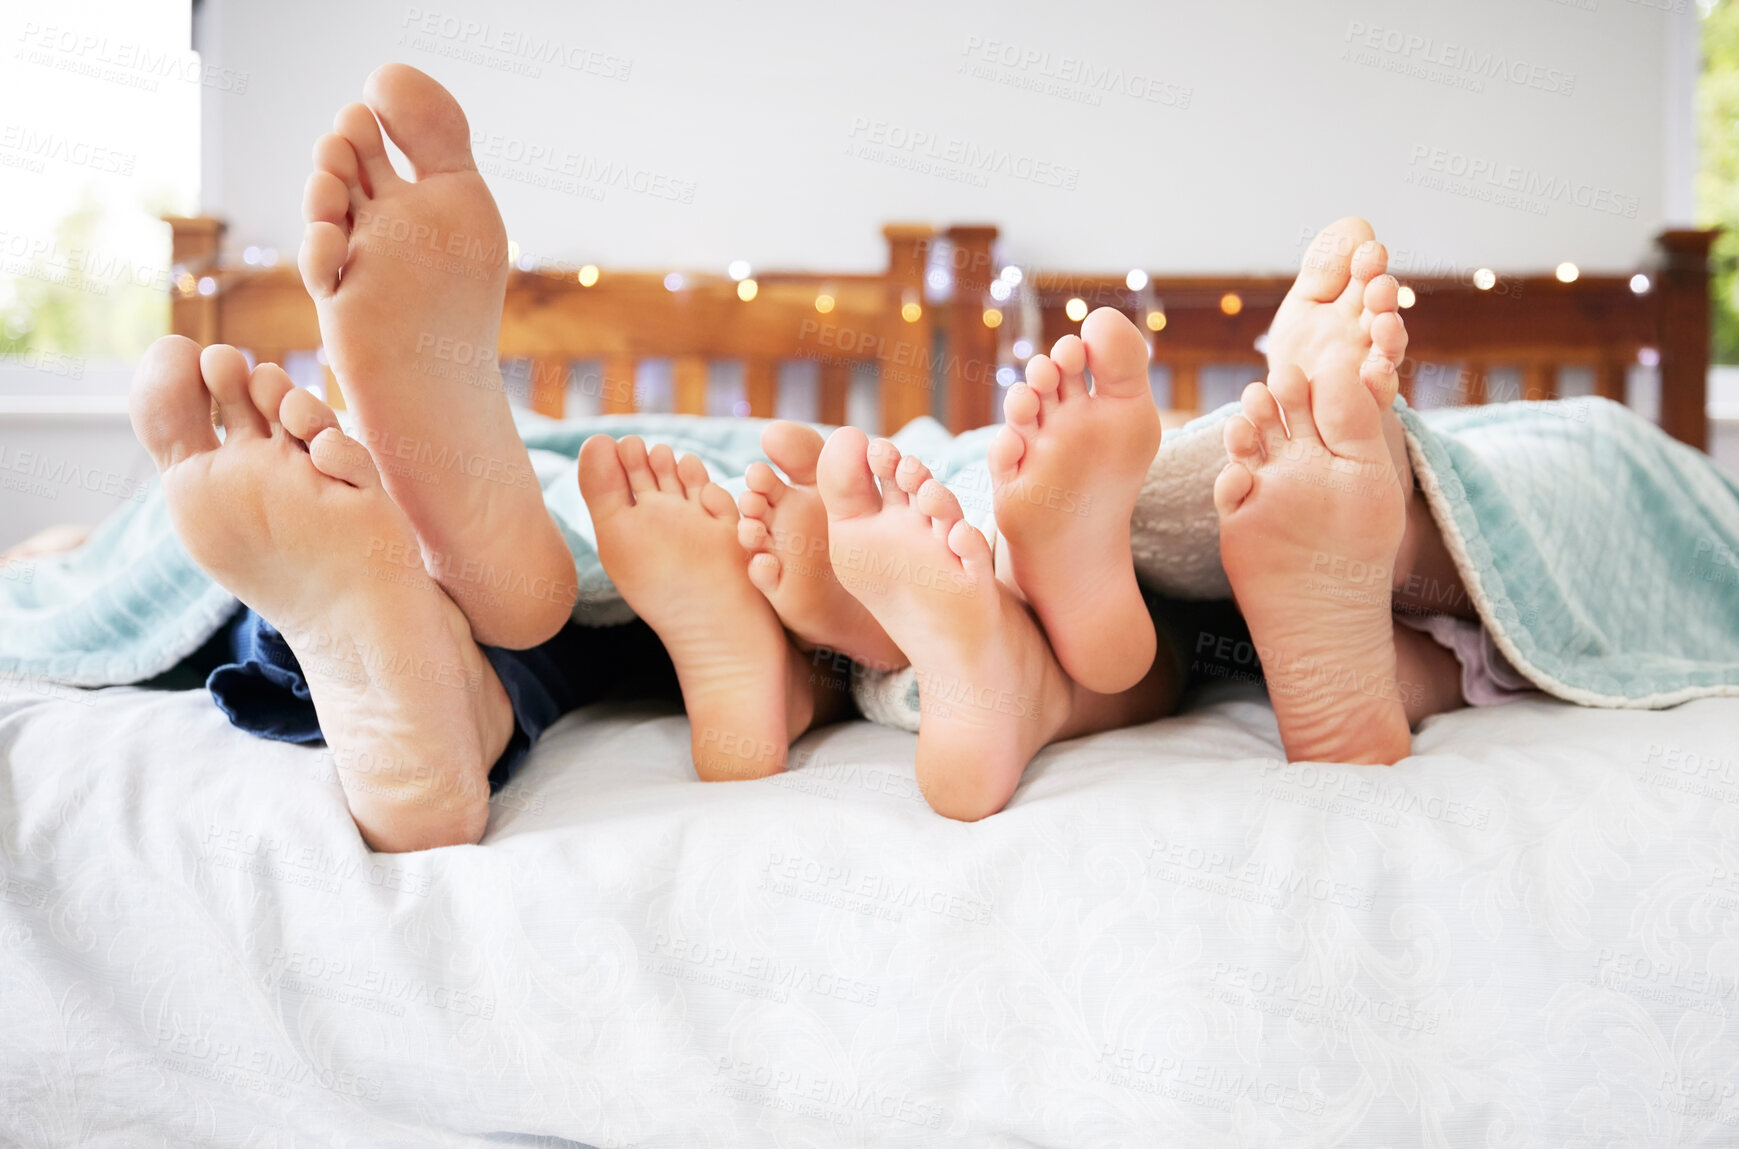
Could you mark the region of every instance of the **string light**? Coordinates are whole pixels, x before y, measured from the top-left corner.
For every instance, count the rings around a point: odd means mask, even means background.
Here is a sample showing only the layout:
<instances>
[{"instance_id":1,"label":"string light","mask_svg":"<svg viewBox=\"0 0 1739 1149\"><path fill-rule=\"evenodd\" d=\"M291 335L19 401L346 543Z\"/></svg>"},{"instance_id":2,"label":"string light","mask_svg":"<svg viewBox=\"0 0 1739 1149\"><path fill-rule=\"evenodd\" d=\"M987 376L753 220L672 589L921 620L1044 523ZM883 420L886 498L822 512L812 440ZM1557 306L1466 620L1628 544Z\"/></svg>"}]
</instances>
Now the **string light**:
<instances>
[{"instance_id":1,"label":"string light","mask_svg":"<svg viewBox=\"0 0 1739 1149\"><path fill-rule=\"evenodd\" d=\"M915 323L920 319L923 313L922 308L917 302L909 301L903 304L901 308L901 316L907 323Z\"/></svg>"},{"instance_id":2,"label":"string light","mask_svg":"<svg viewBox=\"0 0 1739 1149\"><path fill-rule=\"evenodd\" d=\"M1646 294L1651 288L1652 284L1647 274L1637 273L1631 277L1629 284L1631 291L1638 295Z\"/></svg>"},{"instance_id":3,"label":"string light","mask_svg":"<svg viewBox=\"0 0 1739 1149\"><path fill-rule=\"evenodd\" d=\"M1564 262L1559 264L1555 270L1556 278L1561 282L1566 284L1574 282L1579 278L1579 268L1573 262Z\"/></svg>"},{"instance_id":4,"label":"string light","mask_svg":"<svg viewBox=\"0 0 1739 1149\"><path fill-rule=\"evenodd\" d=\"M999 309L992 307L984 309L982 317L984 325L988 328L994 329L1000 327L1003 321L1003 314Z\"/></svg>"},{"instance_id":5,"label":"string light","mask_svg":"<svg viewBox=\"0 0 1739 1149\"><path fill-rule=\"evenodd\" d=\"M752 278L745 278L737 283L736 290L739 299L744 302L752 301L758 295L758 282Z\"/></svg>"},{"instance_id":6,"label":"string light","mask_svg":"<svg viewBox=\"0 0 1739 1149\"><path fill-rule=\"evenodd\" d=\"M669 272L664 278L662 283L669 292L676 292L681 291L685 284L684 276L679 272Z\"/></svg>"},{"instance_id":7,"label":"string light","mask_svg":"<svg viewBox=\"0 0 1739 1149\"><path fill-rule=\"evenodd\" d=\"M588 264L581 267L577 274L577 281L581 286L588 287L595 285L600 279L600 269L595 265Z\"/></svg>"},{"instance_id":8,"label":"string light","mask_svg":"<svg viewBox=\"0 0 1739 1149\"><path fill-rule=\"evenodd\" d=\"M834 296L826 292L817 294L814 305L817 312L823 314L827 314L834 310L836 301Z\"/></svg>"},{"instance_id":9,"label":"string light","mask_svg":"<svg viewBox=\"0 0 1739 1149\"><path fill-rule=\"evenodd\" d=\"M1084 300L1077 296L1068 300L1065 306L1065 314L1072 321L1079 322L1085 318L1088 312L1088 306Z\"/></svg>"},{"instance_id":10,"label":"string light","mask_svg":"<svg viewBox=\"0 0 1739 1149\"><path fill-rule=\"evenodd\" d=\"M728 266L727 273L732 280L741 282L750 278L752 268L746 260L733 260Z\"/></svg>"},{"instance_id":11,"label":"string light","mask_svg":"<svg viewBox=\"0 0 1739 1149\"><path fill-rule=\"evenodd\" d=\"M1126 285L1130 291L1141 291L1149 284L1149 275L1141 269L1132 269L1126 276Z\"/></svg>"},{"instance_id":12,"label":"string light","mask_svg":"<svg viewBox=\"0 0 1739 1149\"><path fill-rule=\"evenodd\" d=\"M1243 308L1243 302L1240 296L1234 292L1226 292L1220 300L1220 308L1225 315L1234 316L1240 313Z\"/></svg>"},{"instance_id":13,"label":"string light","mask_svg":"<svg viewBox=\"0 0 1739 1149\"><path fill-rule=\"evenodd\" d=\"M1402 285L1397 289L1397 301L1400 308L1404 309L1411 308L1416 302L1416 294L1410 286Z\"/></svg>"},{"instance_id":14,"label":"string light","mask_svg":"<svg viewBox=\"0 0 1739 1149\"><path fill-rule=\"evenodd\" d=\"M1165 312L1159 309L1155 309L1147 312L1145 319L1146 325L1149 330L1155 332L1163 331L1167 324L1167 318Z\"/></svg>"},{"instance_id":15,"label":"string light","mask_svg":"<svg viewBox=\"0 0 1739 1149\"><path fill-rule=\"evenodd\" d=\"M1490 268L1480 268L1474 272L1472 279L1473 284L1479 291L1488 291L1496 284L1496 274Z\"/></svg>"}]
</instances>

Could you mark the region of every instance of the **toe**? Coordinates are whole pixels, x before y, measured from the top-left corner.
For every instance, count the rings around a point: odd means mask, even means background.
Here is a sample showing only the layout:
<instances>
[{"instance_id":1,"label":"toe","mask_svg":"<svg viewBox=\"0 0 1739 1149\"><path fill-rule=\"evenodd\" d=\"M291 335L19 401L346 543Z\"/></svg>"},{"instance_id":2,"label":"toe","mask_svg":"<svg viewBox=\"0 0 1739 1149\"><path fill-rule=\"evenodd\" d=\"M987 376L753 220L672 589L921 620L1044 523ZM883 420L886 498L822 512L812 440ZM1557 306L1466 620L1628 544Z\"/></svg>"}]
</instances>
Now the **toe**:
<instances>
[{"instance_id":1,"label":"toe","mask_svg":"<svg viewBox=\"0 0 1739 1149\"><path fill-rule=\"evenodd\" d=\"M390 63L377 68L364 83L364 98L393 142L403 151L418 179L440 172L473 169L468 122L458 102L445 88L425 73L402 63Z\"/></svg>"},{"instance_id":2,"label":"toe","mask_svg":"<svg viewBox=\"0 0 1739 1149\"><path fill-rule=\"evenodd\" d=\"M1018 467L1026 448L1025 440L1011 427L1005 426L993 437L987 449L987 465L994 481L1000 485L1013 481L1018 476Z\"/></svg>"},{"instance_id":3,"label":"toe","mask_svg":"<svg viewBox=\"0 0 1739 1149\"><path fill-rule=\"evenodd\" d=\"M1241 396L1240 402L1242 411L1259 444L1258 455L1271 454L1282 447L1289 436L1279 405L1266 382L1254 381L1247 386ZM1235 433L1228 423L1228 434Z\"/></svg>"},{"instance_id":4,"label":"toe","mask_svg":"<svg viewBox=\"0 0 1739 1149\"><path fill-rule=\"evenodd\" d=\"M930 478L915 494L915 506L923 514L929 517L944 538L949 530L956 522L963 520L963 511L955 495L940 481Z\"/></svg>"},{"instance_id":5,"label":"toe","mask_svg":"<svg viewBox=\"0 0 1739 1149\"><path fill-rule=\"evenodd\" d=\"M1092 371L1094 394L1115 397L1131 397L1151 394L1147 371L1149 352L1147 342L1126 315L1114 308L1101 306L1083 321L1081 339L1085 354L1085 365Z\"/></svg>"},{"instance_id":6,"label":"toe","mask_svg":"<svg viewBox=\"0 0 1739 1149\"><path fill-rule=\"evenodd\" d=\"M909 496L917 493L932 477L930 470L922 461L912 455L901 459L894 472L894 481L898 488Z\"/></svg>"},{"instance_id":7,"label":"toe","mask_svg":"<svg viewBox=\"0 0 1739 1149\"><path fill-rule=\"evenodd\" d=\"M1224 424L1223 441L1228 457L1252 469L1262 462L1264 448L1262 435L1258 430L1253 420L1246 416L1233 416Z\"/></svg>"},{"instance_id":8,"label":"toe","mask_svg":"<svg viewBox=\"0 0 1739 1149\"><path fill-rule=\"evenodd\" d=\"M1399 388L1399 376L1395 364L1374 349L1360 367L1360 379L1381 408L1386 409L1391 405Z\"/></svg>"},{"instance_id":9,"label":"toe","mask_svg":"<svg viewBox=\"0 0 1739 1149\"><path fill-rule=\"evenodd\" d=\"M649 464L660 491L680 495L686 494L677 472L677 466L674 451L666 443L653 445L648 452Z\"/></svg>"},{"instance_id":10,"label":"toe","mask_svg":"<svg viewBox=\"0 0 1739 1149\"><path fill-rule=\"evenodd\" d=\"M304 284L311 296L317 300L329 298L337 289L339 276L348 252L348 241L343 230L332 222L316 221L307 224L298 258L298 264Z\"/></svg>"},{"instance_id":11,"label":"toe","mask_svg":"<svg viewBox=\"0 0 1739 1149\"><path fill-rule=\"evenodd\" d=\"M131 422L137 436L161 471L194 453L213 450L220 444L211 421L211 397L200 376L200 347L185 337L172 335L155 340L142 357L128 394Z\"/></svg>"},{"instance_id":12,"label":"toe","mask_svg":"<svg viewBox=\"0 0 1739 1149\"><path fill-rule=\"evenodd\" d=\"M1399 308L1399 283L1392 275L1382 274L1371 279L1365 287L1362 301L1364 310L1372 315L1397 312Z\"/></svg>"},{"instance_id":13,"label":"toe","mask_svg":"<svg viewBox=\"0 0 1739 1149\"><path fill-rule=\"evenodd\" d=\"M985 535L962 519L954 523L947 533L946 537L949 548L961 561L967 572L976 580L987 585L994 576L994 558Z\"/></svg>"},{"instance_id":14,"label":"toe","mask_svg":"<svg viewBox=\"0 0 1739 1149\"><path fill-rule=\"evenodd\" d=\"M885 503L890 506L905 505L908 501L908 494L898 485L896 477L902 458L900 451L890 440L879 438L868 445L867 456L870 467L880 484Z\"/></svg>"},{"instance_id":15,"label":"toe","mask_svg":"<svg viewBox=\"0 0 1739 1149\"><path fill-rule=\"evenodd\" d=\"M1013 428L1023 437L1038 430L1038 416L1040 409L1040 399L1036 391L1027 383L1017 382L1009 388L1004 401L1004 423Z\"/></svg>"},{"instance_id":16,"label":"toe","mask_svg":"<svg viewBox=\"0 0 1739 1149\"><path fill-rule=\"evenodd\" d=\"M740 517L738 524L738 540L743 549L752 554L768 550L772 534L765 523L755 516L744 506L740 495L738 502Z\"/></svg>"},{"instance_id":17,"label":"toe","mask_svg":"<svg viewBox=\"0 0 1739 1149\"><path fill-rule=\"evenodd\" d=\"M656 491L658 487L657 479L651 468L646 445L639 436L629 435L620 440L617 445L617 452L631 488L636 497Z\"/></svg>"},{"instance_id":18,"label":"toe","mask_svg":"<svg viewBox=\"0 0 1739 1149\"><path fill-rule=\"evenodd\" d=\"M764 594L770 596L777 592L781 573L781 560L769 551L752 555L747 566L748 573L751 584Z\"/></svg>"},{"instance_id":19,"label":"toe","mask_svg":"<svg viewBox=\"0 0 1739 1149\"><path fill-rule=\"evenodd\" d=\"M705 465L699 457L691 453L682 456L678 461L677 473L685 490L692 497L698 497L698 494L711 480Z\"/></svg>"},{"instance_id":20,"label":"toe","mask_svg":"<svg viewBox=\"0 0 1739 1149\"><path fill-rule=\"evenodd\" d=\"M345 435L339 428L329 428L319 432L308 445L310 457L315 467L323 473L359 488L371 488L379 485L378 473L366 447Z\"/></svg>"},{"instance_id":21,"label":"toe","mask_svg":"<svg viewBox=\"0 0 1739 1149\"><path fill-rule=\"evenodd\" d=\"M1396 365L1404 358L1407 345L1407 333L1405 325L1398 312L1391 311L1375 315L1370 327L1373 351Z\"/></svg>"},{"instance_id":22,"label":"toe","mask_svg":"<svg viewBox=\"0 0 1739 1149\"><path fill-rule=\"evenodd\" d=\"M1221 470L1214 484L1214 501L1217 512L1223 518L1235 512L1249 496L1254 484L1254 475L1244 464L1234 460Z\"/></svg>"},{"instance_id":23,"label":"toe","mask_svg":"<svg viewBox=\"0 0 1739 1149\"><path fill-rule=\"evenodd\" d=\"M578 464L578 478L583 497L594 520L602 520L632 506L634 501L628 477L620 457L618 445L609 435L598 434L587 439L581 448Z\"/></svg>"},{"instance_id":24,"label":"toe","mask_svg":"<svg viewBox=\"0 0 1739 1149\"><path fill-rule=\"evenodd\" d=\"M349 204L353 213L367 202L360 174L360 166L355 149L345 137L335 132L322 135L315 143L313 158L315 171L331 175L344 187Z\"/></svg>"},{"instance_id":25,"label":"toe","mask_svg":"<svg viewBox=\"0 0 1739 1149\"><path fill-rule=\"evenodd\" d=\"M842 520L874 514L882 507L883 501L867 458L868 437L858 428L843 427L833 433L826 441L817 465L817 484L830 520Z\"/></svg>"},{"instance_id":26,"label":"toe","mask_svg":"<svg viewBox=\"0 0 1739 1149\"><path fill-rule=\"evenodd\" d=\"M218 344L206 348L200 355L200 367L207 386L216 401L227 441L248 437L261 437L269 433L268 421L253 404L248 392L250 369L242 353L230 345Z\"/></svg>"},{"instance_id":27,"label":"toe","mask_svg":"<svg viewBox=\"0 0 1739 1149\"><path fill-rule=\"evenodd\" d=\"M1356 317L1364 308L1364 298L1370 282L1375 276L1382 274L1387 262L1386 248L1374 239L1369 239L1356 248L1350 261L1348 282L1336 302L1336 306Z\"/></svg>"},{"instance_id":28,"label":"toe","mask_svg":"<svg viewBox=\"0 0 1739 1149\"><path fill-rule=\"evenodd\" d=\"M263 363L255 368L248 383L248 394L253 407L265 418L269 430L280 422L280 408L294 385L280 365L272 363Z\"/></svg>"},{"instance_id":29,"label":"toe","mask_svg":"<svg viewBox=\"0 0 1739 1149\"><path fill-rule=\"evenodd\" d=\"M293 388L282 396L277 412L277 420L291 436L305 443L311 443L323 430L340 427L334 410L311 392L300 388Z\"/></svg>"},{"instance_id":30,"label":"toe","mask_svg":"<svg viewBox=\"0 0 1739 1149\"><path fill-rule=\"evenodd\" d=\"M1060 374L1058 397L1062 401L1087 396L1087 387L1085 373L1087 364L1085 347L1081 337L1072 334L1061 337L1052 348L1050 357Z\"/></svg>"},{"instance_id":31,"label":"toe","mask_svg":"<svg viewBox=\"0 0 1739 1149\"><path fill-rule=\"evenodd\" d=\"M741 493L738 497L738 505L740 513L748 519L763 519L770 513L771 505L767 497L757 491L749 490Z\"/></svg>"},{"instance_id":32,"label":"toe","mask_svg":"<svg viewBox=\"0 0 1739 1149\"><path fill-rule=\"evenodd\" d=\"M767 506L777 505L787 488L770 466L757 462L748 467L745 478L749 491L761 497Z\"/></svg>"},{"instance_id":33,"label":"toe","mask_svg":"<svg viewBox=\"0 0 1739 1149\"><path fill-rule=\"evenodd\" d=\"M823 446L823 438L815 429L804 424L781 420L769 425L762 435L762 446L768 457L794 483L807 486L815 483L816 466Z\"/></svg>"},{"instance_id":34,"label":"toe","mask_svg":"<svg viewBox=\"0 0 1739 1149\"><path fill-rule=\"evenodd\" d=\"M1056 363L1048 355L1038 354L1029 359L1026 369L1025 378L1026 385L1042 400L1055 397L1061 378L1061 374Z\"/></svg>"},{"instance_id":35,"label":"toe","mask_svg":"<svg viewBox=\"0 0 1739 1149\"><path fill-rule=\"evenodd\" d=\"M724 488L715 483L709 483L701 489L700 501L703 508L715 518L735 521L739 519L736 502Z\"/></svg>"},{"instance_id":36,"label":"toe","mask_svg":"<svg viewBox=\"0 0 1739 1149\"><path fill-rule=\"evenodd\" d=\"M364 193L371 197L378 195L383 188L396 181L398 177L385 150L379 126L373 113L366 104L352 103L341 109L335 118L334 131L352 146L359 165Z\"/></svg>"},{"instance_id":37,"label":"toe","mask_svg":"<svg viewBox=\"0 0 1739 1149\"><path fill-rule=\"evenodd\" d=\"M1326 303L1338 299L1346 289L1350 280L1353 253L1364 243L1374 238L1374 232L1368 222L1356 217L1346 217L1325 227L1313 240L1305 255L1293 290L1316 302Z\"/></svg>"},{"instance_id":38,"label":"toe","mask_svg":"<svg viewBox=\"0 0 1739 1149\"><path fill-rule=\"evenodd\" d=\"M1268 388L1278 406L1280 419L1289 440L1312 439L1317 437L1314 424L1311 418L1311 385L1300 368L1291 364L1283 364L1270 372L1268 380Z\"/></svg>"},{"instance_id":39,"label":"toe","mask_svg":"<svg viewBox=\"0 0 1739 1149\"><path fill-rule=\"evenodd\" d=\"M342 228L346 227L351 206L349 189L339 178L327 171L317 170L310 174L304 188L303 211L304 220L309 223L324 222Z\"/></svg>"}]
</instances>

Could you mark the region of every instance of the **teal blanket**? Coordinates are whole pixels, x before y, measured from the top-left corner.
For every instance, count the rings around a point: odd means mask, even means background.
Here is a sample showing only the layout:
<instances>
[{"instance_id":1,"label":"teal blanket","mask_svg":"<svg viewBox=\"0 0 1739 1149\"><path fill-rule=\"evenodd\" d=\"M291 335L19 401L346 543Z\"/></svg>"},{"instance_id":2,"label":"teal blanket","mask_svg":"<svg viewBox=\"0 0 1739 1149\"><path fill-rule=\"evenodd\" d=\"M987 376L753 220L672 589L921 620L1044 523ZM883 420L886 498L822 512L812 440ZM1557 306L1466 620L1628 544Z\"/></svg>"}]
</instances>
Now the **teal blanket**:
<instances>
[{"instance_id":1,"label":"teal blanket","mask_svg":"<svg viewBox=\"0 0 1739 1149\"><path fill-rule=\"evenodd\" d=\"M1739 694L1739 490L1699 455L1613 403L1582 399L1417 413L1401 406L1416 470L1482 619L1507 657L1532 681L1553 695L1587 705L1654 708L1713 694ZM84 547L67 555L0 567L0 676L96 686L142 681L169 669L207 640L235 609L236 601L194 566L174 538L162 499L155 492L104 522ZM578 447L591 433L636 434L697 454L720 480L739 476L760 454L761 420L643 415L522 424L546 499L575 556L581 593L574 615L579 622L604 626L630 617L597 561L592 529L573 474ZM921 454L942 480L962 493L969 519L979 522L989 503L982 460L991 427L952 438L931 420L918 420L895 437L905 451ZM1180 437L1212 433L1233 407L1197 419ZM1217 465L1191 463L1211 486Z\"/></svg>"}]
</instances>

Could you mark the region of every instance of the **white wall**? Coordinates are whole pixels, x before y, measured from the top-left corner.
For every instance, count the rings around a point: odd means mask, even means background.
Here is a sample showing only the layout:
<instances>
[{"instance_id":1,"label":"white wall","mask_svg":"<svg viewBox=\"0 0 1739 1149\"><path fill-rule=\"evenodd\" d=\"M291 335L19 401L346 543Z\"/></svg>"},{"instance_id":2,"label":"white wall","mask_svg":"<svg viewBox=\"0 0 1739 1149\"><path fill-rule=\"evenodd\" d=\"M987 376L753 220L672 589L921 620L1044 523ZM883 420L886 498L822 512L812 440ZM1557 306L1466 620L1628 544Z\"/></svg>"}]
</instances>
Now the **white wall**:
<instances>
[{"instance_id":1,"label":"white wall","mask_svg":"<svg viewBox=\"0 0 1739 1149\"><path fill-rule=\"evenodd\" d=\"M1056 268L1275 271L1295 262L1301 230L1347 213L1367 214L1413 265L1626 268L1646 253L1652 232L1688 211L1692 153L1685 83L1695 70L1696 27L1690 0L1307 0L1066 4L1048 0L944 5L907 0L845 6L770 1L594 4L444 0L360 4L352 0L207 0L195 37L207 60L249 75L245 93L205 92L204 205L233 222L232 243L296 248L299 200L311 143L376 63L399 58L430 71L459 94L476 129L509 150L540 147L549 160L508 162L491 177L512 234L533 256L614 266L717 268L739 256L760 267L879 268L883 221L991 221L1003 227L1008 258ZM1438 154L1443 165L1478 164L1495 174L1461 186L1489 195L1519 181L1521 207L1418 184ZM536 187L564 167L619 167L655 191L569 178L570 188ZM1122 91L1045 80L1069 60L1122 79ZM556 43L570 61L538 63L486 44ZM993 156L990 174L945 159L952 152ZM944 175L881 162L940 156ZM892 148L874 141L921 133L935 144ZM1480 60L1500 61L1515 80L1466 70ZM1052 82L1062 95L1016 86Z\"/></svg>"}]
</instances>

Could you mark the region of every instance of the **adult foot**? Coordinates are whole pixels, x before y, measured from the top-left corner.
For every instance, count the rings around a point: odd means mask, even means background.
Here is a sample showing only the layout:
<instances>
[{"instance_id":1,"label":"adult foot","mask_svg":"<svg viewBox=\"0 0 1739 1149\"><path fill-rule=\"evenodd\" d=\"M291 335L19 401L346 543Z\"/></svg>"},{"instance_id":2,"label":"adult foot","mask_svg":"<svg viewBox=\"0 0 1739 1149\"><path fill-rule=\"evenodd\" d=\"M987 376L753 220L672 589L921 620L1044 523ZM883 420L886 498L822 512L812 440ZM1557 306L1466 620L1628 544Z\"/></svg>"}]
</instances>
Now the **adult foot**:
<instances>
[{"instance_id":1,"label":"adult foot","mask_svg":"<svg viewBox=\"0 0 1739 1149\"><path fill-rule=\"evenodd\" d=\"M881 670L902 668L909 662L866 608L840 584L829 561L827 516L816 482L816 466L824 443L819 433L806 425L779 420L763 431L762 448L785 477L762 463L751 464L745 477L749 489L739 496L739 542L750 555L748 571L751 582L766 596L783 623L802 647L837 651L866 666Z\"/></svg>"},{"instance_id":2,"label":"adult foot","mask_svg":"<svg viewBox=\"0 0 1739 1149\"><path fill-rule=\"evenodd\" d=\"M465 616L423 572L414 529L386 492L367 451L342 433L332 410L269 363L251 371L239 351L171 336L158 340L145 354L130 393L133 427L155 462L175 531L190 556L217 582L279 629L298 658L355 821L373 848L390 852L477 841L487 823L488 774L514 729L510 704L493 670L476 645ZM226 432L220 444L209 417L214 397Z\"/></svg>"},{"instance_id":3,"label":"adult foot","mask_svg":"<svg viewBox=\"0 0 1739 1149\"><path fill-rule=\"evenodd\" d=\"M1006 423L989 446L988 463L993 482L997 530L1007 541L1010 578L1035 611L1064 671L1087 689L1107 694L1125 690L1141 680L1155 659L1156 633L1135 577L1128 530L1135 502L1161 442L1161 425L1147 378L1147 342L1121 312L1103 307L1086 318L1080 336L1063 336L1050 353L1029 360L1025 383L1011 387L1004 403ZM1091 369L1094 385L1089 393L1084 372Z\"/></svg>"},{"instance_id":4,"label":"adult foot","mask_svg":"<svg viewBox=\"0 0 1739 1149\"><path fill-rule=\"evenodd\" d=\"M1391 764L1409 753L1409 729L1403 704L1411 687L1398 681L1390 602L1392 572L1404 527L1407 503L1384 436L1382 408L1353 370L1329 371L1310 381L1296 366L1283 365L1264 383L1251 383L1242 397L1243 417L1228 420L1224 437L1230 460L1214 484L1223 564L1256 645L1288 759Z\"/></svg>"},{"instance_id":5,"label":"adult foot","mask_svg":"<svg viewBox=\"0 0 1739 1149\"><path fill-rule=\"evenodd\" d=\"M1398 283L1386 273L1387 253L1367 221L1350 216L1327 226L1314 238L1305 255L1297 279L1280 306L1268 334L1267 355L1271 374L1284 365L1296 366L1312 381L1322 374L1353 375L1360 377L1386 412L1400 384L1398 371L1406 350L1406 331L1398 309Z\"/></svg>"},{"instance_id":6,"label":"adult foot","mask_svg":"<svg viewBox=\"0 0 1739 1149\"><path fill-rule=\"evenodd\" d=\"M897 448L885 440L876 443L874 468L870 443L861 431L847 427L832 433L820 457L817 475L829 522L830 558L840 583L863 603L913 664L919 686L921 713L916 762L918 786L934 809L949 817L973 821L1000 810L1013 793L1030 758L1064 728L1070 716L1073 688L1025 606L995 578L992 553L983 535L965 521L956 497L914 460L901 460Z\"/></svg>"},{"instance_id":7,"label":"adult foot","mask_svg":"<svg viewBox=\"0 0 1739 1149\"><path fill-rule=\"evenodd\" d=\"M541 489L512 419L497 362L497 345L508 267L507 238L496 206L471 157L468 122L453 97L430 77L403 64L388 64L368 77L364 102L340 110L333 132L318 140L303 202L306 227L300 258L302 277L315 303L325 347L363 441L378 464L382 482L416 529L429 571L465 613L479 642L522 649L551 637L568 617L578 590L572 557L542 500ZM412 163L414 181L397 175L383 146L381 125Z\"/></svg>"},{"instance_id":8,"label":"adult foot","mask_svg":"<svg viewBox=\"0 0 1739 1149\"><path fill-rule=\"evenodd\" d=\"M647 449L641 438L596 435L584 442L579 459L579 483L595 524L600 562L625 601L660 637L675 667L690 722L693 759L698 775L706 781L763 777L783 770L790 741L807 728L815 712L807 659L791 645L770 603L748 579L748 558L737 540L738 510L727 491L709 481L704 464L692 454L678 460L667 445Z\"/></svg>"}]
</instances>

